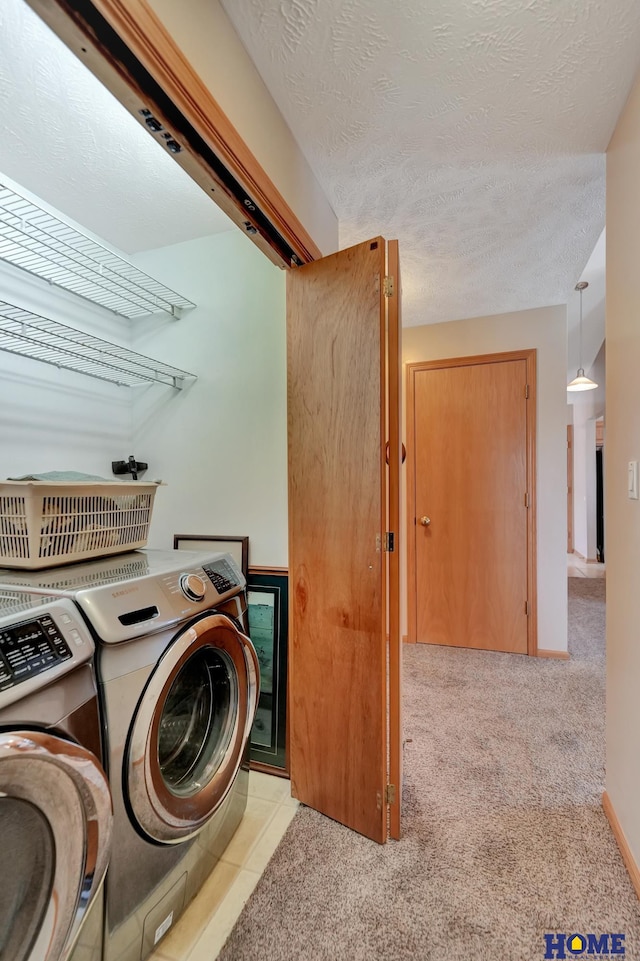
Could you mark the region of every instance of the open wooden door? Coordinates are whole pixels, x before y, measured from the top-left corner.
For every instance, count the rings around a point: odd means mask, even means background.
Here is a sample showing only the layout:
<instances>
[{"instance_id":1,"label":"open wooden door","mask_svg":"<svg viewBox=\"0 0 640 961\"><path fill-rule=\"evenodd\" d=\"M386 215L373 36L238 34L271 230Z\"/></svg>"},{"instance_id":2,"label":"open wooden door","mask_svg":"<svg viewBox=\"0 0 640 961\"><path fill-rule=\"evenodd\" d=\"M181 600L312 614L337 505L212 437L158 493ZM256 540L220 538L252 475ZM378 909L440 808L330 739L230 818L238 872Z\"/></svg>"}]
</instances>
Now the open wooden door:
<instances>
[{"instance_id":1,"label":"open wooden door","mask_svg":"<svg viewBox=\"0 0 640 961\"><path fill-rule=\"evenodd\" d=\"M398 241L388 241L387 271L390 282L387 303L387 382L388 392L387 425L389 444L387 460L388 506L388 530L395 532L395 550L388 552L388 586L389 608L388 615L389 657L388 661L389 681L389 781L392 788L389 809L389 836L397 840L401 836L401 799L403 775L402 699L402 651L400 617L400 481L402 459L400 362L401 358L401 285Z\"/></svg>"},{"instance_id":2,"label":"open wooden door","mask_svg":"<svg viewBox=\"0 0 640 961\"><path fill-rule=\"evenodd\" d=\"M386 274L386 242L380 237L291 271L287 278L290 617L289 622L289 681L290 765L293 795L306 804L382 844L387 838L390 802L399 811L401 800L400 782L389 791L389 771L400 771L400 695L398 591L389 599L387 517L395 519L397 506L389 503L389 490L399 502L399 428L395 426L386 467L387 424L398 423L398 392L391 398L389 388L399 365L397 332L390 355L387 340L387 301L399 296L398 277L392 285ZM399 834L399 816L394 812L395 834ZM388 671L387 628L391 647Z\"/></svg>"}]
</instances>

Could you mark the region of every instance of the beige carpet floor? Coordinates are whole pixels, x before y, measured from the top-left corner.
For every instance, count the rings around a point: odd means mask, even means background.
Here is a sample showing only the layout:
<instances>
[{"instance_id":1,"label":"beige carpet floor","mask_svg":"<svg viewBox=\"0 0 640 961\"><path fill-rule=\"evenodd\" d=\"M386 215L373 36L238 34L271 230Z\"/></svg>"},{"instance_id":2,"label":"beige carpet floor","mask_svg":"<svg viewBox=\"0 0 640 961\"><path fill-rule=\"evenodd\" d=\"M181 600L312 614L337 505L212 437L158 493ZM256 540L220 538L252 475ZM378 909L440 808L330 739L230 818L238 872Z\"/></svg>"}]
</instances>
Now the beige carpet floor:
<instances>
[{"instance_id":1,"label":"beige carpet floor","mask_svg":"<svg viewBox=\"0 0 640 961\"><path fill-rule=\"evenodd\" d=\"M405 647L405 725L407 737L403 840L379 847L309 809L301 807L221 953L222 961L508 961L539 961L545 954L544 933L625 933L627 959L640 959L640 910L600 803L604 774L604 581L570 578L570 662L424 646Z\"/></svg>"}]
</instances>

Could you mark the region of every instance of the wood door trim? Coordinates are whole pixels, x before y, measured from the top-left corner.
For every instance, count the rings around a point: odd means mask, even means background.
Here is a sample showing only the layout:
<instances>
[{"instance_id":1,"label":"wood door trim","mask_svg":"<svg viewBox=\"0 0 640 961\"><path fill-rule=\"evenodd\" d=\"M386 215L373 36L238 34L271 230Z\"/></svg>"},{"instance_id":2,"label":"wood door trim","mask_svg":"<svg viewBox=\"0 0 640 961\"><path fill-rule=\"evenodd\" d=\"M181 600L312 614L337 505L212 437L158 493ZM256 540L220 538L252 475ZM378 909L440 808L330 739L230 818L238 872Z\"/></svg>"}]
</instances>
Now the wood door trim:
<instances>
[{"instance_id":1,"label":"wood door trim","mask_svg":"<svg viewBox=\"0 0 640 961\"><path fill-rule=\"evenodd\" d=\"M573 423L567 426L567 553L570 554L574 552L573 523L574 503L573 482L574 469L573 454Z\"/></svg>"},{"instance_id":2,"label":"wood door trim","mask_svg":"<svg viewBox=\"0 0 640 961\"><path fill-rule=\"evenodd\" d=\"M250 237L266 253L265 246L276 252L278 264L290 267L274 240L260 233L260 223L247 204L252 202L257 210L293 250L301 264L320 258L322 253L282 195L244 141L146 0L93 0L89 3L72 0L27 0L66 44L79 54L78 30L92 46L90 50L82 49L85 62L123 103L122 80L136 97L147 103L149 99L111 50L96 40L91 24L96 13L105 20L132 55L154 80L187 122L249 196L243 200L229 193L204 156L185 141L179 161L202 187L203 183L182 155L187 153L196 167L208 169L210 180L227 195L221 198L219 188L213 200L240 226L250 222L258 233L249 232ZM105 63L113 69L105 72Z\"/></svg>"},{"instance_id":3,"label":"wood door trim","mask_svg":"<svg viewBox=\"0 0 640 961\"><path fill-rule=\"evenodd\" d=\"M413 445L415 430L415 375L419 372L436 369L524 360L526 364L527 382L529 389L526 429L527 469L527 484L529 496L529 509L527 513L527 580L529 603L529 614L527 626L527 654L534 657L537 653L537 582L536 515L536 349L414 362L406 364L407 452L407 562L408 642L417 643L417 594L415 553L416 549L416 532L415 519L416 501L415 478L415 451Z\"/></svg>"},{"instance_id":4,"label":"wood door trim","mask_svg":"<svg viewBox=\"0 0 640 961\"><path fill-rule=\"evenodd\" d=\"M537 350L524 351L527 367L527 382L529 389L527 409L527 483L530 500L530 508L527 513L528 569L528 593L530 609L528 623L528 655L536 656L538 648L537 609L537 499L536 466L537 410Z\"/></svg>"},{"instance_id":5,"label":"wood door trim","mask_svg":"<svg viewBox=\"0 0 640 961\"><path fill-rule=\"evenodd\" d=\"M640 868L636 861L613 806L610 796L607 791L604 791L602 797L602 806L621 854L623 860L636 894L640 900Z\"/></svg>"}]
</instances>

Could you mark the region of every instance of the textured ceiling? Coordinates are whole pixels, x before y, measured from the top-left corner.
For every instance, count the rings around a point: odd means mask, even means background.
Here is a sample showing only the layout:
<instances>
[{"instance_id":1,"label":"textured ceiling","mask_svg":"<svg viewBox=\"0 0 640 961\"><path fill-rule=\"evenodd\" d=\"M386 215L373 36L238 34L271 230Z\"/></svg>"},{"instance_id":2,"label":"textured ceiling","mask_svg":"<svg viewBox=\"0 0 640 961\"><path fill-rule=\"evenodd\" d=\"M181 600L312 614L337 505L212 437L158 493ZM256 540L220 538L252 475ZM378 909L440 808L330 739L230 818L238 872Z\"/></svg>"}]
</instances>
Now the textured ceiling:
<instances>
[{"instance_id":1,"label":"textured ceiling","mask_svg":"<svg viewBox=\"0 0 640 961\"><path fill-rule=\"evenodd\" d=\"M177 164L21 0L0 0L0 174L6 175L127 254L233 228L233 224Z\"/></svg>"},{"instance_id":2,"label":"textured ceiling","mask_svg":"<svg viewBox=\"0 0 640 961\"><path fill-rule=\"evenodd\" d=\"M221 0L224 7L323 186L340 221L342 247L380 233L401 242L404 323L410 326L567 302L604 226L604 153L640 60L640 3L636 0L395 0Z\"/></svg>"}]
</instances>

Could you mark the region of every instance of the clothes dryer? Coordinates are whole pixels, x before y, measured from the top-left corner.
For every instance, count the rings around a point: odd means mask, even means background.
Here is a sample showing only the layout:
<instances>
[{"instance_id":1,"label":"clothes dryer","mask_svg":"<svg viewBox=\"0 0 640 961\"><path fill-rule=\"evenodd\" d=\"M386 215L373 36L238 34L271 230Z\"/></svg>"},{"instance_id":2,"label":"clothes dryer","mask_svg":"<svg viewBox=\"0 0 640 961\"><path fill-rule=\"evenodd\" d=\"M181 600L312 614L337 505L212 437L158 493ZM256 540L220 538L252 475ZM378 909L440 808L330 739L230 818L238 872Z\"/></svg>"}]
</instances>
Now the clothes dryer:
<instances>
[{"instance_id":1,"label":"clothes dryer","mask_svg":"<svg viewBox=\"0 0 640 961\"><path fill-rule=\"evenodd\" d=\"M110 791L100 763L101 731L93 664L94 644L80 614L70 600L0 590L0 847L0 957L5 961L101 961L103 932L103 880L109 857L112 822Z\"/></svg>"},{"instance_id":2,"label":"clothes dryer","mask_svg":"<svg viewBox=\"0 0 640 961\"><path fill-rule=\"evenodd\" d=\"M259 694L259 669L256 653L247 635L245 580L230 555L193 552L147 550L36 573L0 571L0 580L71 598L93 631L98 651L98 673L104 722L105 755L114 808L113 853L106 885L105 961L141 961L158 945L212 870L243 817L247 795L249 738Z\"/></svg>"}]
</instances>

